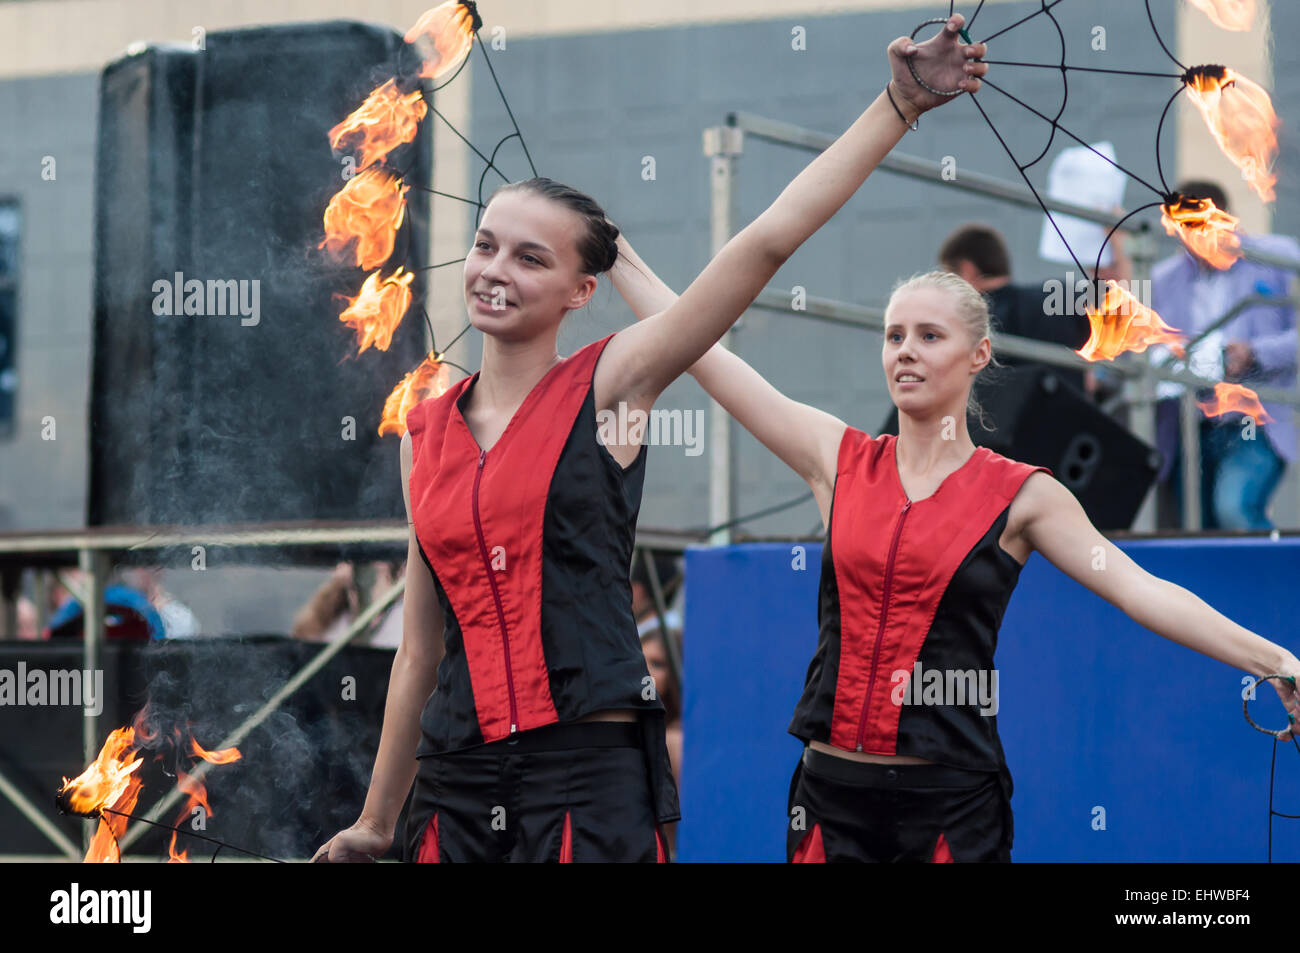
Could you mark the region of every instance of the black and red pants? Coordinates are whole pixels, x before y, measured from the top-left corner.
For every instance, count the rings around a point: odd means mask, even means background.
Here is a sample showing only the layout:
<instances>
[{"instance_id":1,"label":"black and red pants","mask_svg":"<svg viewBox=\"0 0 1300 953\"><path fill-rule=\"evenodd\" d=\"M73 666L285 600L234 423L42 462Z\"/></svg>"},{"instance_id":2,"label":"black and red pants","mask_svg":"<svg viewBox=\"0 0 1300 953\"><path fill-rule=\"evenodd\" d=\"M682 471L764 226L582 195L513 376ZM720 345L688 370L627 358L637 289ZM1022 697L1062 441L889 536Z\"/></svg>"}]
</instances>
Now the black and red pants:
<instances>
[{"instance_id":1,"label":"black and red pants","mask_svg":"<svg viewBox=\"0 0 1300 953\"><path fill-rule=\"evenodd\" d=\"M1010 806L1011 784L1009 773L974 771L937 764L879 764L854 761L806 748L792 779L788 804L787 861L797 863L843 862L1010 862L1013 824Z\"/></svg>"},{"instance_id":2,"label":"black and red pants","mask_svg":"<svg viewBox=\"0 0 1300 953\"><path fill-rule=\"evenodd\" d=\"M640 729L634 723L590 722L552 725L463 751L421 758L409 808L403 856L409 862L667 862L665 842L656 822Z\"/></svg>"}]
</instances>

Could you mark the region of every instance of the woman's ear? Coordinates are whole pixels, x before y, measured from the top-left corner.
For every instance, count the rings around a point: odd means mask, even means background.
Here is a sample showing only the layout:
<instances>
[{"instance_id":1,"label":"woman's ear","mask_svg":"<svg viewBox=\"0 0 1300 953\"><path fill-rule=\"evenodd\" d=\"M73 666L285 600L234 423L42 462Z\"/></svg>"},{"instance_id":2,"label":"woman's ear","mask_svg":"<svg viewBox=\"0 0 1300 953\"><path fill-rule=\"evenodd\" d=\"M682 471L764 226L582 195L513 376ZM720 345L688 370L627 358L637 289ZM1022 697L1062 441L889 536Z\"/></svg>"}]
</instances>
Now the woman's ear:
<instances>
[{"instance_id":1,"label":"woman's ear","mask_svg":"<svg viewBox=\"0 0 1300 953\"><path fill-rule=\"evenodd\" d=\"M572 294L567 306L571 310L579 310L587 304L598 286L598 280L596 276L584 274L581 282Z\"/></svg>"}]
</instances>

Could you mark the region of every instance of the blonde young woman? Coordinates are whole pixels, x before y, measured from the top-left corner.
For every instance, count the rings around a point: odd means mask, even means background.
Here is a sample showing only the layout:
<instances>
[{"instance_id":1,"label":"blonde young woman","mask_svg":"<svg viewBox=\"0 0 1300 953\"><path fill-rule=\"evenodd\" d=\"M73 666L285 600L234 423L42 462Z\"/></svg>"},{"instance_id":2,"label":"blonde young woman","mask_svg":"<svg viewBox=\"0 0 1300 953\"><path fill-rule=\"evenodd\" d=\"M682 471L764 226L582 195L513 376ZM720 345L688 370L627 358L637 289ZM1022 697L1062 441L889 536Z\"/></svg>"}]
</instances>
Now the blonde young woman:
<instances>
[{"instance_id":1,"label":"blonde young woman","mask_svg":"<svg viewBox=\"0 0 1300 953\"><path fill-rule=\"evenodd\" d=\"M727 411L810 485L827 529L818 600L819 639L789 731L807 743L791 782L786 857L792 862L1009 861L1013 837L1012 784L993 716L973 698L932 698L923 685L908 685L917 662L927 671L971 672L991 675L999 624L1022 567L1033 551L1147 628L1166 638L1254 675L1300 675L1300 662L1290 651L1233 623L1186 589L1147 573L1094 528L1076 498L1045 469L1013 461L972 443L966 424L972 383L991 359L990 316L983 297L957 275L931 271L897 286L887 306L880 368L899 414L899 434L873 437L832 415L784 396L737 356L716 345L689 371ZM672 308L677 298L621 240L624 254L612 280L640 319ZM1294 722L1300 711L1294 683L1276 688ZM1104 553L1104 570L1097 570L1096 552Z\"/></svg>"},{"instance_id":2,"label":"blonde young woman","mask_svg":"<svg viewBox=\"0 0 1300 953\"><path fill-rule=\"evenodd\" d=\"M562 359L555 348L564 315L585 305L618 256L617 230L591 198L545 178L499 188L487 206L464 267L464 291L471 322L484 333L482 370L409 412L401 450L410 533L403 638L394 661L381 740L367 799L357 822L319 848L315 861L371 860L391 847L397 817L413 784L403 856L415 861L663 861L666 852L658 826L678 818L677 792L668 767L662 704L653 691L631 610L630 561L645 460L644 446L600 444L596 416L604 410L648 412L663 389L704 354L747 307L783 262L842 206L920 113L947 101L916 84L903 57L909 56L942 89L977 90L984 47L959 44L960 15L922 45L901 37L888 48L893 81L831 147L803 170L764 213L732 239L683 294L654 316Z\"/></svg>"}]
</instances>

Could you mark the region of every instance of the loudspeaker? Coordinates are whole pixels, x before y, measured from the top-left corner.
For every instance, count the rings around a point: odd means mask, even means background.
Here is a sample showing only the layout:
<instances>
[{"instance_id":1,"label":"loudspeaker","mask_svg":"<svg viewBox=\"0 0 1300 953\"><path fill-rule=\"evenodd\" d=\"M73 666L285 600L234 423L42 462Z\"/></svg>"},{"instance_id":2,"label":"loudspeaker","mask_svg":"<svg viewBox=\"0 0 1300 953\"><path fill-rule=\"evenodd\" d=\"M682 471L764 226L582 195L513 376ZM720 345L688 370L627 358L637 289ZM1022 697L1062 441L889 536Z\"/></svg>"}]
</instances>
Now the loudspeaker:
<instances>
[{"instance_id":1,"label":"loudspeaker","mask_svg":"<svg viewBox=\"0 0 1300 953\"><path fill-rule=\"evenodd\" d=\"M356 296L367 273L341 264L318 250L327 203L355 170L331 150L328 132L396 71L403 39L388 28L343 21L207 33L193 46L151 46L106 65L101 75L96 197L94 306L88 515L91 525L197 524L400 518L404 512L397 438L377 436L384 399L426 354L421 309L426 274L418 271L411 287L414 302L385 353L372 348L357 356L352 330L338 320L344 294ZM429 119L414 140L390 154L390 166L405 174L408 206L385 275L405 260L409 269L424 264L432 157ZM199 281L203 314L168 313Z\"/></svg>"},{"instance_id":2,"label":"loudspeaker","mask_svg":"<svg viewBox=\"0 0 1300 953\"><path fill-rule=\"evenodd\" d=\"M984 409L984 421L994 429L990 432L980 425L978 416L969 414L967 424L972 441L1010 459L1050 468L1056 478L1076 495L1093 524L1100 530L1129 529L1157 474L1162 454L1138 439L1055 373L1044 365L998 368L995 377L978 385L974 394ZM898 434L898 410L894 408L881 428L881 433Z\"/></svg>"}]
</instances>

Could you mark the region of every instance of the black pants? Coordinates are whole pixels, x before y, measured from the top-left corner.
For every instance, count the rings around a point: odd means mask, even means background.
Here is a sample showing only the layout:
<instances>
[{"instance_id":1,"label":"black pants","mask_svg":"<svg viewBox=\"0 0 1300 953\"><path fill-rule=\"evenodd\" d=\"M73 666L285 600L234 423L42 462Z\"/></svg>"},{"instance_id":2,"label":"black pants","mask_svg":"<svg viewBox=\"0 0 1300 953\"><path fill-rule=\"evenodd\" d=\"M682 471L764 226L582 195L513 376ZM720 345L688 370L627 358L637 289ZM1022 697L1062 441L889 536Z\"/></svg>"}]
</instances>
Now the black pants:
<instances>
[{"instance_id":1,"label":"black pants","mask_svg":"<svg viewBox=\"0 0 1300 953\"><path fill-rule=\"evenodd\" d=\"M639 728L631 723L593 722L550 726L464 751L422 758L412 794L404 846L404 860L412 862L666 862L665 844L656 823Z\"/></svg>"},{"instance_id":2,"label":"black pants","mask_svg":"<svg viewBox=\"0 0 1300 953\"><path fill-rule=\"evenodd\" d=\"M787 862L1009 862L1013 830L1010 806L1011 784L1009 773L972 771L935 764L891 765L851 761L808 748L797 766L791 784L788 807Z\"/></svg>"}]
</instances>

